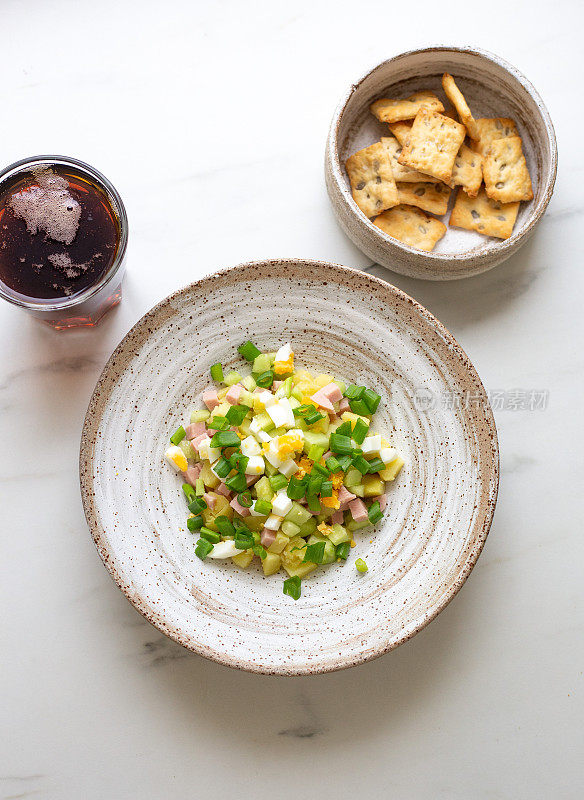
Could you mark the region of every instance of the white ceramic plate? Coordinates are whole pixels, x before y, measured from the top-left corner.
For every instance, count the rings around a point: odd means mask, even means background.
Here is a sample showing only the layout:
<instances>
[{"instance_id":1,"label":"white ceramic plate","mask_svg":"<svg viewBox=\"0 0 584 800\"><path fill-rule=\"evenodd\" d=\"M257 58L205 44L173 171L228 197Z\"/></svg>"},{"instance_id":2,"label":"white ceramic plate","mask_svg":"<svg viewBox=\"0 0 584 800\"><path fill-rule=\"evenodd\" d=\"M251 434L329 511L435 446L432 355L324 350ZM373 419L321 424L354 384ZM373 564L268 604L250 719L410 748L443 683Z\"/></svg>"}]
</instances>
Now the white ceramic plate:
<instances>
[{"instance_id":1,"label":"white ceramic plate","mask_svg":"<svg viewBox=\"0 0 584 800\"><path fill-rule=\"evenodd\" d=\"M351 269L317 261L285 260L246 264L212 275L166 298L143 317L115 350L98 382L86 415L80 454L81 491L88 524L106 566L126 596L147 619L186 648L225 664L265 673L302 674L340 669L374 658L405 641L436 616L460 588L479 556L491 523L498 488L498 449L495 425L482 384L464 352L439 322L411 298L380 280ZM378 426L389 431L407 464L389 490L387 515L374 533L357 534L358 544L346 563L319 570L303 582L302 598L297 602L282 594L283 574L266 578L258 570L241 571L233 563L201 561L194 555L194 538L185 529L186 510L179 479L163 460L169 436L209 384L209 366L218 360L229 367L241 364L236 347L249 337L262 349L271 350L291 340L298 364L370 386L382 395ZM353 565L356 557L366 558L370 571L362 576Z\"/></svg>"}]
</instances>

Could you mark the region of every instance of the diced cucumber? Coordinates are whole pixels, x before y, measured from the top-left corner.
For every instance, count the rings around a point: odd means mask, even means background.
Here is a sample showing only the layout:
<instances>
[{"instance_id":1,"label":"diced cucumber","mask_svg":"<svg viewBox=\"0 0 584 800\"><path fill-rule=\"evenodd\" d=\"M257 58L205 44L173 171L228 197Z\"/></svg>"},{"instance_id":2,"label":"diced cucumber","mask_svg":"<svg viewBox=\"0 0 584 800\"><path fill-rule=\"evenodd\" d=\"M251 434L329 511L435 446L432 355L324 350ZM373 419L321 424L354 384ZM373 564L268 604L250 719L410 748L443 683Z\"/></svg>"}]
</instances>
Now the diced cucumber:
<instances>
[{"instance_id":1,"label":"diced cucumber","mask_svg":"<svg viewBox=\"0 0 584 800\"><path fill-rule=\"evenodd\" d=\"M352 532L360 530L371 526L371 524L368 520L364 521L356 521L351 519L347 524L347 529Z\"/></svg>"},{"instance_id":2,"label":"diced cucumber","mask_svg":"<svg viewBox=\"0 0 584 800\"><path fill-rule=\"evenodd\" d=\"M328 564L333 562L336 558L336 553L335 546L330 540L326 540L323 558L322 564Z\"/></svg>"},{"instance_id":3,"label":"diced cucumber","mask_svg":"<svg viewBox=\"0 0 584 800\"><path fill-rule=\"evenodd\" d=\"M224 380L225 386L229 387L239 382L243 377L236 371L231 371L225 376Z\"/></svg>"},{"instance_id":4,"label":"diced cucumber","mask_svg":"<svg viewBox=\"0 0 584 800\"><path fill-rule=\"evenodd\" d=\"M284 568L290 577L297 576L302 578L314 570L318 566L312 562L304 562L296 566L287 566L283 564Z\"/></svg>"},{"instance_id":5,"label":"diced cucumber","mask_svg":"<svg viewBox=\"0 0 584 800\"><path fill-rule=\"evenodd\" d=\"M300 526L300 531L299 535L302 537L306 537L312 533L317 529L317 519L311 516L307 521Z\"/></svg>"},{"instance_id":6,"label":"diced cucumber","mask_svg":"<svg viewBox=\"0 0 584 800\"><path fill-rule=\"evenodd\" d=\"M253 392L257 385L254 379L250 373L242 379L241 383L248 392Z\"/></svg>"},{"instance_id":7,"label":"diced cucumber","mask_svg":"<svg viewBox=\"0 0 584 800\"><path fill-rule=\"evenodd\" d=\"M246 437L250 435L251 433L250 426L251 422L252 421L246 418L245 418L239 427L240 432L246 436Z\"/></svg>"},{"instance_id":8,"label":"diced cucumber","mask_svg":"<svg viewBox=\"0 0 584 800\"><path fill-rule=\"evenodd\" d=\"M294 387L291 392L291 396L300 404L302 400L303 396L302 392L299 388L295 387Z\"/></svg>"},{"instance_id":9,"label":"diced cucumber","mask_svg":"<svg viewBox=\"0 0 584 800\"><path fill-rule=\"evenodd\" d=\"M185 438L178 445L183 452L186 458L193 461L198 461L198 455L188 440Z\"/></svg>"},{"instance_id":10,"label":"diced cucumber","mask_svg":"<svg viewBox=\"0 0 584 800\"><path fill-rule=\"evenodd\" d=\"M262 353L254 359L252 370L253 372L259 374L269 370L273 362L270 358L269 354L265 353Z\"/></svg>"},{"instance_id":11,"label":"diced cucumber","mask_svg":"<svg viewBox=\"0 0 584 800\"><path fill-rule=\"evenodd\" d=\"M262 500L271 501L274 494L268 479L264 474L257 482L254 487L256 491L257 498Z\"/></svg>"},{"instance_id":12,"label":"diced cucumber","mask_svg":"<svg viewBox=\"0 0 584 800\"><path fill-rule=\"evenodd\" d=\"M285 520L301 526L311 518L310 512L296 501L294 501L290 510L285 516Z\"/></svg>"},{"instance_id":13,"label":"diced cucumber","mask_svg":"<svg viewBox=\"0 0 584 800\"><path fill-rule=\"evenodd\" d=\"M191 423L202 422L207 420L210 416L210 412L207 410L200 409L202 410L192 410L190 415L190 419Z\"/></svg>"},{"instance_id":14,"label":"diced cucumber","mask_svg":"<svg viewBox=\"0 0 584 800\"><path fill-rule=\"evenodd\" d=\"M346 528L341 525L337 523L332 526L332 532L328 537L330 541L335 546L344 542L350 541L351 537Z\"/></svg>"},{"instance_id":15,"label":"diced cucumber","mask_svg":"<svg viewBox=\"0 0 584 800\"><path fill-rule=\"evenodd\" d=\"M244 523L249 530L253 532L259 532L263 529L266 518L265 516L250 516L252 515L244 517Z\"/></svg>"},{"instance_id":16,"label":"diced cucumber","mask_svg":"<svg viewBox=\"0 0 584 800\"><path fill-rule=\"evenodd\" d=\"M281 531L286 535L290 537L296 536L300 534L301 527L296 524L285 519L281 526Z\"/></svg>"},{"instance_id":17,"label":"diced cucumber","mask_svg":"<svg viewBox=\"0 0 584 800\"><path fill-rule=\"evenodd\" d=\"M278 472L277 468L273 466L273 465L266 461L265 464L265 474L270 477L272 477Z\"/></svg>"},{"instance_id":18,"label":"diced cucumber","mask_svg":"<svg viewBox=\"0 0 584 800\"><path fill-rule=\"evenodd\" d=\"M272 431L275 427L274 423L269 416L266 411L261 411L255 415L256 422L254 428L256 425L259 430L266 432ZM254 401L255 404L255 398Z\"/></svg>"},{"instance_id":19,"label":"diced cucumber","mask_svg":"<svg viewBox=\"0 0 584 800\"><path fill-rule=\"evenodd\" d=\"M361 484L362 474L357 469L353 467L349 467L345 475L343 483L347 488L352 486Z\"/></svg>"},{"instance_id":20,"label":"diced cucumber","mask_svg":"<svg viewBox=\"0 0 584 800\"><path fill-rule=\"evenodd\" d=\"M244 390L240 393L239 402L240 405L244 405L250 408L253 408L253 404L254 396L251 392Z\"/></svg>"},{"instance_id":21,"label":"diced cucumber","mask_svg":"<svg viewBox=\"0 0 584 800\"><path fill-rule=\"evenodd\" d=\"M385 481L392 481L396 478L404 464L404 460L401 456L397 456L385 469L379 472L380 478Z\"/></svg>"},{"instance_id":22,"label":"diced cucumber","mask_svg":"<svg viewBox=\"0 0 584 800\"><path fill-rule=\"evenodd\" d=\"M325 447L317 445L312 445L309 449L307 454L309 459L315 462L317 462L321 459L325 452Z\"/></svg>"},{"instance_id":23,"label":"diced cucumber","mask_svg":"<svg viewBox=\"0 0 584 800\"><path fill-rule=\"evenodd\" d=\"M272 552L267 552L266 557L262 561L262 566L265 577L271 575L279 571L281 564L281 557L279 554Z\"/></svg>"},{"instance_id":24,"label":"diced cucumber","mask_svg":"<svg viewBox=\"0 0 584 800\"><path fill-rule=\"evenodd\" d=\"M362 482L364 489L364 497L373 497L378 496L384 493L385 487L384 482L376 474L370 474L363 476Z\"/></svg>"},{"instance_id":25,"label":"diced cucumber","mask_svg":"<svg viewBox=\"0 0 584 800\"><path fill-rule=\"evenodd\" d=\"M250 565L253 559L253 552L251 549L243 552L237 555L232 557L232 561L240 568L245 569Z\"/></svg>"},{"instance_id":26,"label":"diced cucumber","mask_svg":"<svg viewBox=\"0 0 584 800\"><path fill-rule=\"evenodd\" d=\"M298 408L301 404L300 402L295 396L291 395L290 400L290 405L294 410L294 408Z\"/></svg>"},{"instance_id":27,"label":"diced cucumber","mask_svg":"<svg viewBox=\"0 0 584 800\"><path fill-rule=\"evenodd\" d=\"M333 383L334 383L339 387L340 391L344 394L346 388L346 384L342 381L334 378Z\"/></svg>"},{"instance_id":28,"label":"diced cucumber","mask_svg":"<svg viewBox=\"0 0 584 800\"><path fill-rule=\"evenodd\" d=\"M280 554L288 544L289 538L281 531L277 531L276 537L271 545L267 548L269 553L273 553Z\"/></svg>"},{"instance_id":29,"label":"diced cucumber","mask_svg":"<svg viewBox=\"0 0 584 800\"><path fill-rule=\"evenodd\" d=\"M365 495L365 491L364 486L362 483L358 485L353 485L350 487L350 491L358 497L363 498Z\"/></svg>"},{"instance_id":30,"label":"diced cucumber","mask_svg":"<svg viewBox=\"0 0 584 800\"><path fill-rule=\"evenodd\" d=\"M310 431L306 431L304 434L304 443L303 450L308 454L312 446L316 446L324 448L322 452L324 453L329 447L329 435L324 433L318 433Z\"/></svg>"},{"instance_id":31,"label":"diced cucumber","mask_svg":"<svg viewBox=\"0 0 584 800\"><path fill-rule=\"evenodd\" d=\"M324 535L323 535L318 531L312 534L311 534L307 540L307 544L310 545L318 542L325 541L326 541L326 539Z\"/></svg>"}]
</instances>

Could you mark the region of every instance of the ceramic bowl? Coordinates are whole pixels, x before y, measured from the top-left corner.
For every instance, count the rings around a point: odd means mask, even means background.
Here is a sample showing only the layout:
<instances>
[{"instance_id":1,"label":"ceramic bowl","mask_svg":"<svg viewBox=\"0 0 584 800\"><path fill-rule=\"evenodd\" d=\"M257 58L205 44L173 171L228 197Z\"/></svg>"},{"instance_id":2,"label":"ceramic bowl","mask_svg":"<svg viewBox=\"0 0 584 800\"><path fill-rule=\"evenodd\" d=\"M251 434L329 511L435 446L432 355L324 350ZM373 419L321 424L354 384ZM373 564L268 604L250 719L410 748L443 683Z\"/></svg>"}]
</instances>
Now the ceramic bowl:
<instances>
[{"instance_id":1,"label":"ceramic bowl","mask_svg":"<svg viewBox=\"0 0 584 800\"><path fill-rule=\"evenodd\" d=\"M332 119L326 148L325 171L327 190L340 225L361 251L375 262L403 275L434 280L445 280L466 277L488 270L511 256L532 234L544 213L552 195L557 169L557 148L554 130L548 111L536 90L520 72L496 55L470 48L433 47L404 53L380 64L351 86L341 101ZM380 231L359 209L353 199L344 165L349 155L389 134L387 125L376 120L369 110L370 103L381 97L405 97L420 89L434 90L449 107L441 88L441 76L445 71L453 74L475 117L510 117L515 120L522 138L524 150L533 185L534 200L521 204L514 232L508 240L499 240L473 232L451 227L430 254L405 245ZM453 191L447 217L456 195Z\"/></svg>"},{"instance_id":2,"label":"ceramic bowl","mask_svg":"<svg viewBox=\"0 0 584 800\"><path fill-rule=\"evenodd\" d=\"M86 415L80 453L81 492L88 524L103 561L128 599L156 627L187 648L221 663L252 671L290 675L330 671L363 662L391 650L426 625L460 589L481 551L491 523L498 487L498 450L495 426L482 384L469 360L455 340L433 316L407 295L378 279L351 269L317 261L283 260L244 264L208 277L172 294L143 316L115 350L98 381ZM283 573L265 578L259 569L241 570L232 563L201 561L194 554L194 536L184 529L187 513L180 478L163 459L169 436L186 417L190 407L201 407L200 394L210 384L209 367L218 360L227 368L244 366L235 348L248 338L267 351L292 341L298 364L373 387L382 397L378 427L388 431L407 463L388 491L388 510L377 530L360 535L347 563L319 570L303 582L302 598L296 602L282 593ZM370 572L360 575L353 564L359 555L367 560Z\"/></svg>"}]
</instances>

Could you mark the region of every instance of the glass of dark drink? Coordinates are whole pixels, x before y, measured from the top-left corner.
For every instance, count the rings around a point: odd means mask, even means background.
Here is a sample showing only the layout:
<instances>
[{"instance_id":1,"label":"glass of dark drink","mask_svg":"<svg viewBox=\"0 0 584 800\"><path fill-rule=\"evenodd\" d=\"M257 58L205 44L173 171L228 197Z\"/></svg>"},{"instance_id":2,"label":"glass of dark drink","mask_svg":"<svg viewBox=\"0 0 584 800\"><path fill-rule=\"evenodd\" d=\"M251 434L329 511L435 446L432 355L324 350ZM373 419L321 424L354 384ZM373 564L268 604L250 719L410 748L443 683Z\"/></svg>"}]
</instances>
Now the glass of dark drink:
<instances>
[{"instance_id":1,"label":"glass of dark drink","mask_svg":"<svg viewBox=\"0 0 584 800\"><path fill-rule=\"evenodd\" d=\"M18 161L0 172L0 296L20 307L57 329L95 325L107 311L120 301L129 223L123 203L114 186L98 171L78 160L60 156L39 156Z\"/></svg>"}]
</instances>

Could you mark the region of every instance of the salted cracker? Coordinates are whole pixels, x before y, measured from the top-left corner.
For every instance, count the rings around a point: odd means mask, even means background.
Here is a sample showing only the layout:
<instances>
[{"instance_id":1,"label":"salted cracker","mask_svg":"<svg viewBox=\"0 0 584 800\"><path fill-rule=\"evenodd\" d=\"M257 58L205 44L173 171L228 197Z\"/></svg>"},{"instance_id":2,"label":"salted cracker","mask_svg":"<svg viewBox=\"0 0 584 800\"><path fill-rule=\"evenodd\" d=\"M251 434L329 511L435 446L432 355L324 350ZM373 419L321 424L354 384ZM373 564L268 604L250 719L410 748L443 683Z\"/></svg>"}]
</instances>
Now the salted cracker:
<instances>
[{"instance_id":1,"label":"salted cracker","mask_svg":"<svg viewBox=\"0 0 584 800\"><path fill-rule=\"evenodd\" d=\"M384 212L373 220L374 224L390 236L412 247L429 252L444 235L447 229L441 221L429 216L416 207L408 205L399 205L389 210Z\"/></svg>"},{"instance_id":2,"label":"salted cracker","mask_svg":"<svg viewBox=\"0 0 584 800\"><path fill-rule=\"evenodd\" d=\"M395 180L392 173L391 162L388 152L380 141L359 151L348 158L346 164L346 168L351 185L353 198L361 210L369 217L398 204L399 202Z\"/></svg>"},{"instance_id":3,"label":"salted cracker","mask_svg":"<svg viewBox=\"0 0 584 800\"><path fill-rule=\"evenodd\" d=\"M519 208L519 201L505 204L489 199L483 187L475 198L470 198L464 191L459 190L450 218L449 226L463 228L476 231L485 235L506 239L511 236Z\"/></svg>"},{"instance_id":4,"label":"salted cracker","mask_svg":"<svg viewBox=\"0 0 584 800\"><path fill-rule=\"evenodd\" d=\"M393 174L396 182L438 182L439 179L414 170L399 163L398 158L402 151L402 147L395 137L381 137L381 143L383 144L390 156Z\"/></svg>"},{"instance_id":5,"label":"salted cracker","mask_svg":"<svg viewBox=\"0 0 584 800\"><path fill-rule=\"evenodd\" d=\"M455 82L453 77L448 73L444 73L442 80L442 85L446 95L458 113L461 122L467 130L469 136L473 139L478 139L479 135L475 120L465 99Z\"/></svg>"},{"instance_id":6,"label":"salted cracker","mask_svg":"<svg viewBox=\"0 0 584 800\"><path fill-rule=\"evenodd\" d=\"M482 165L482 156L463 144L456 156L454 163L450 184L453 188L458 185L462 187L467 194L471 197L476 197L481 186L483 174Z\"/></svg>"},{"instance_id":7,"label":"salted cracker","mask_svg":"<svg viewBox=\"0 0 584 800\"><path fill-rule=\"evenodd\" d=\"M483 169L486 193L489 198L504 203L532 200L533 196L532 186L524 155L522 149L522 144L520 136L510 136L492 141L490 146L484 158Z\"/></svg>"},{"instance_id":8,"label":"salted cracker","mask_svg":"<svg viewBox=\"0 0 584 800\"><path fill-rule=\"evenodd\" d=\"M370 107L371 112L376 116L379 121L384 122L392 123L408 119L413 119L422 107L427 107L437 112L442 111L444 107L440 100L431 92L425 91L421 91L413 94L409 97L405 99L380 99L374 102Z\"/></svg>"},{"instance_id":9,"label":"salted cracker","mask_svg":"<svg viewBox=\"0 0 584 800\"><path fill-rule=\"evenodd\" d=\"M399 122L388 124L391 132L402 146L404 145L408 135L411 132L412 122L401 121Z\"/></svg>"},{"instance_id":10,"label":"salted cracker","mask_svg":"<svg viewBox=\"0 0 584 800\"><path fill-rule=\"evenodd\" d=\"M439 113L423 108L417 114L406 142L398 159L399 163L419 171L433 176L446 183L450 181L455 158L465 138L466 130L464 126Z\"/></svg>"},{"instance_id":11,"label":"salted cracker","mask_svg":"<svg viewBox=\"0 0 584 800\"><path fill-rule=\"evenodd\" d=\"M493 141L510 136L518 136L519 134L514 121L509 118L480 118L475 121L476 132L478 137L473 143L473 148L479 153L484 156L488 150Z\"/></svg>"},{"instance_id":12,"label":"salted cracker","mask_svg":"<svg viewBox=\"0 0 584 800\"><path fill-rule=\"evenodd\" d=\"M433 214L442 215L446 213L449 199L451 192L451 188L442 183L425 183L397 183L398 195L400 203L418 207Z\"/></svg>"}]
</instances>

